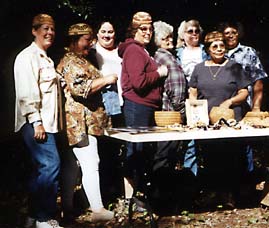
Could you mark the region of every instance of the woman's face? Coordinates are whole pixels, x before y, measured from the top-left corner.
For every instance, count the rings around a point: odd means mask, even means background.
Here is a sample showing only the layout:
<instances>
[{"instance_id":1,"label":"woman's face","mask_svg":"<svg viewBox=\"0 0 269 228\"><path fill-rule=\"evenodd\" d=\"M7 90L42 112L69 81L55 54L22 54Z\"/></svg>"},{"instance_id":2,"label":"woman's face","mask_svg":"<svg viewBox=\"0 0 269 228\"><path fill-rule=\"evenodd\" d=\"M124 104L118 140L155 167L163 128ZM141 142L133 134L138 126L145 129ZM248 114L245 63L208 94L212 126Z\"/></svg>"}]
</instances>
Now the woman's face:
<instances>
[{"instance_id":1,"label":"woman's face","mask_svg":"<svg viewBox=\"0 0 269 228\"><path fill-rule=\"evenodd\" d=\"M87 56L89 54L89 50L92 45L92 36L90 35L82 35L78 40L76 44L75 43L74 52L78 53L76 54L81 54L83 56Z\"/></svg>"},{"instance_id":2,"label":"woman's face","mask_svg":"<svg viewBox=\"0 0 269 228\"><path fill-rule=\"evenodd\" d=\"M55 36L55 30L54 25L50 24L43 24L37 29L32 29L32 33L35 37L35 41L38 46L39 47L43 50L45 50L45 51L53 44Z\"/></svg>"},{"instance_id":3,"label":"woman's face","mask_svg":"<svg viewBox=\"0 0 269 228\"><path fill-rule=\"evenodd\" d=\"M153 29L151 24L143 24L139 26L135 35L134 40L135 40L142 44L142 45L146 45L149 44L152 37L152 35Z\"/></svg>"},{"instance_id":4,"label":"woman's face","mask_svg":"<svg viewBox=\"0 0 269 228\"><path fill-rule=\"evenodd\" d=\"M174 45L173 44L173 39L172 34L169 34L169 35L161 39L160 47L164 49L170 50L173 49Z\"/></svg>"},{"instance_id":5,"label":"woman's face","mask_svg":"<svg viewBox=\"0 0 269 228\"><path fill-rule=\"evenodd\" d=\"M184 40L187 46L190 46L195 47L199 45L200 35L200 29L198 27L194 26L193 26L189 25L191 26L187 26L185 31L184 34Z\"/></svg>"},{"instance_id":6,"label":"woman's face","mask_svg":"<svg viewBox=\"0 0 269 228\"><path fill-rule=\"evenodd\" d=\"M106 23L103 23L98 31L97 36L99 44L103 47L107 49L110 49L114 47L115 37L115 32L113 26L108 22L104 22Z\"/></svg>"},{"instance_id":7,"label":"woman's face","mask_svg":"<svg viewBox=\"0 0 269 228\"><path fill-rule=\"evenodd\" d=\"M225 45L223 41L213 41L209 47L209 53L211 58L213 62L218 63L219 63L223 62L225 53Z\"/></svg>"},{"instance_id":8,"label":"woman's face","mask_svg":"<svg viewBox=\"0 0 269 228\"><path fill-rule=\"evenodd\" d=\"M229 27L227 27L223 32L224 38L226 42L227 47L228 49L232 49L236 47L238 45L239 41L239 36L238 32L235 28Z\"/></svg>"}]
</instances>

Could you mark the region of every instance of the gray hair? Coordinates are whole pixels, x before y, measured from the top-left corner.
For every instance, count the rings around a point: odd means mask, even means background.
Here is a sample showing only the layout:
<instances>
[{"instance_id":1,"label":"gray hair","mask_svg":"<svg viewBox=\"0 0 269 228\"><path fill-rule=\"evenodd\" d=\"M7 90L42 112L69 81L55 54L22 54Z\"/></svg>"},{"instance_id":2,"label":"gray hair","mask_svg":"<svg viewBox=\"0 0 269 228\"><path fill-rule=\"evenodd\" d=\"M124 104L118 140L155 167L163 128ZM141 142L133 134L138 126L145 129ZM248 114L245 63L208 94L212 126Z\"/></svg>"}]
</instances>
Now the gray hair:
<instances>
[{"instance_id":1,"label":"gray hair","mask_svg":"<svg viewBox=\"0 0 269 228\"><path fill-rule=\"evenodd\" d=\"M186 30L186 29L188 26L192 26L197 27L200 31L200 37L202 34L203 30L201 26L200 25L199 21L192 19L187 21L182 21L179 27L178 26L178 30L177 45L176 46L177 48L183 46L184 44L184 34Z\"/></svg>"},{"instance_id":2,"label":"gray hair","mask_svg":"<svg viewBox=\"0 0 269 228\"><path fill-rule=\"evenodd\" d=\"M173 33L173 26L170 25L165 22L159 21L153 23L154 31L154 40L157 47L158 45L158 48L161 44L161 40L169 35Z\"/></svg>"}]
</instances>

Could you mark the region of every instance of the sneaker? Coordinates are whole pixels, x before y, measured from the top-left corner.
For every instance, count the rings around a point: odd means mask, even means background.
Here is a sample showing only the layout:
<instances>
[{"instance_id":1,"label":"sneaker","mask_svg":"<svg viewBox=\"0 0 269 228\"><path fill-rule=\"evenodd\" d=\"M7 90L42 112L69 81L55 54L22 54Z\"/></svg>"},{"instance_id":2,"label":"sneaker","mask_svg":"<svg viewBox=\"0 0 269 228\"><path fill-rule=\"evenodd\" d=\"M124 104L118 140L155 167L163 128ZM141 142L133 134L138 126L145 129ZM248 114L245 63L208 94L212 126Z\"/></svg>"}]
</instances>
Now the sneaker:
<instances>
[{"instance_id":1,"label":"sneaker","mask_svg":"<svg viewBox=\"0 0 269 228\"><path fill-rule=\"evenodd\" d=\"M55 220L47 220L49 221L42 222L36 221L36 228L64 228L58 225L60 224Z\"/></svg>"},{"instance_id":2,"label":"sneaker","mask_svg":"<svg viewBox=\"0 0 269 228\"><path fill-rule=\"evenodd\" d=\"M141 200L136 197L133 197L134 209L135 212L142 212L142 213L147 211L146 208L146 204Z\"/></svg>"},{"instance_id":3,"label":"sneaker","mask_svg":"<svg viewBox=\"0 0 269 228\"><path fill-rule=\"evenodd\" d=\"M27 217L25 221L24 228L35 228L36 219L35 219L31 217Z\"/></svg>"},{"instance_id":4,"label":"sneaker","mask_svg":"<svg viewBox=\"0 0 269 228\"><path fill-rule=\"evenodd\" d=\"M108 221L113 219L114 217L114 212L104 209L103 208L101 212L93 212L91 216L91 222L96 223L94 222Z\"/></svg>"}]
</instances>

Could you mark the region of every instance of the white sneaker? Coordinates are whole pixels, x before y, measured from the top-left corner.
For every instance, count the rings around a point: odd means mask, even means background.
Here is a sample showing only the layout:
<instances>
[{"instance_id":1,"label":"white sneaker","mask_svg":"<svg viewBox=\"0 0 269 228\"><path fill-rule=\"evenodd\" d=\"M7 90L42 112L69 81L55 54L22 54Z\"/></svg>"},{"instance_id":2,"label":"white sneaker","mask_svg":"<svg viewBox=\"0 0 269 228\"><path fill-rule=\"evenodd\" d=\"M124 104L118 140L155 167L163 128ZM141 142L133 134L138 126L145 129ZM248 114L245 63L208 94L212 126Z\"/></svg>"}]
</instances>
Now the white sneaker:
<instances>
[{"instance_id":1,"label":"white sneaker","mask_svg":"<svg viewBox=\"0 0 269 228\"><path fill-rule=\"evenodd\" d=\"M31 217L27 217L25 221L24 228L35 228L36 220L35 219Z\"/></svg>"},{"instance_id":2,"label":"white sneaker","mask_svg":"<svg viewBox=\"0 0 269 228\"><path fill-rule=\"evenodd\" d=\"M49 220L45 222L42 222L36 221L36 228L64 228L58 225L60 224L55 220Z\"/></svg>"},{"instance_id":3,"label":"white sneaker","mask_svg":"<svg viewBox=\"0 0 269 228\"><path fill-rule=\"evenodd\" d=\"M114 212L104 209L100 212L94 212L92 213L91 222L96 223L94 222L108 221L112 220L114 217Z\"/></svg>"}]
</instances>

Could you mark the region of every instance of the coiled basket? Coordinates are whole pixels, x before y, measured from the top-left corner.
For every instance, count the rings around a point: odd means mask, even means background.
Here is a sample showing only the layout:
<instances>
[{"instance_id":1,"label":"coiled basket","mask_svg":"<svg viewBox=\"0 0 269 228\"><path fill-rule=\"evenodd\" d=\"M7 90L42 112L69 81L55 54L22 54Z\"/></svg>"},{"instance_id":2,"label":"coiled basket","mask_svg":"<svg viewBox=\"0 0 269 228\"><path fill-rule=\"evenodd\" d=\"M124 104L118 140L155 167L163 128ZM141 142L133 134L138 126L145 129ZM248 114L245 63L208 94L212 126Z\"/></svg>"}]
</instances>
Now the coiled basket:
<instances>
[{"instance_id":1,"label":"coiled basket","mask_svg":"<svg viewBox=\"0 0 269 228\"><path fill-rule=\"evenodd\" d=\"M157 126L164 126L176 124L181 124L182 122L182 120L180 112L176 111L155 111L154 115L155 121Z\"/></svg>"}]
</instances>

